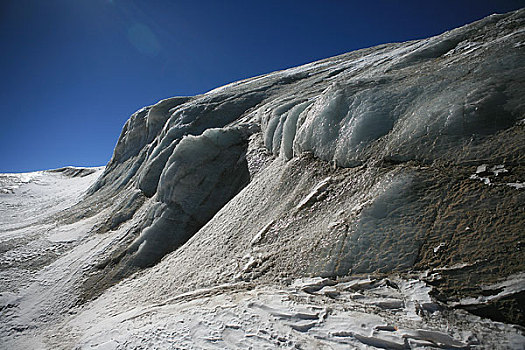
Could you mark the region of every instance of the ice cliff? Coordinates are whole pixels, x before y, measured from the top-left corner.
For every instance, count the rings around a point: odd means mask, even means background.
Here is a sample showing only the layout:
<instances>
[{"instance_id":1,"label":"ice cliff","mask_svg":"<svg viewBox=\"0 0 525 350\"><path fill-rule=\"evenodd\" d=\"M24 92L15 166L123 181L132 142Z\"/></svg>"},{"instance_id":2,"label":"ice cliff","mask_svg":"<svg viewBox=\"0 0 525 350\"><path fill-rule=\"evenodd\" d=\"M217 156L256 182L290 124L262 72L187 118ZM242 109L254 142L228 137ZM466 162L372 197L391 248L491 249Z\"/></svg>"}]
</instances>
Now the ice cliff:
<instances>
[{"instance_id":1,"label":"ice cliff","mask_svg":"<svg viewBox=\"0 0 525 350\"><path fill-rule=\"evenodd\" d=\"M226 269L222 261L239 258L232 252L266 226L265 239L258 246L273 262L267 264L280 273L313 272L331 276L345 275L352 272L388 272L424 264L425 248L433 238L449 246L445 263L461 260L459 242L450 242L454 233L468 226L488 239L516 225L518 207L506 208L517 214L496 214L496 209L510 198L522 199L522 193L509 188L487 188L468 180L467 172L481 163L504 164L512 170L513 181L522 181L524 99L523 10L511 14L496 15L429 39L377 46L294 68L230 84L198 96L167 99L134 114L125 125L111 160L103 175L91 189L92 197L121 197L132 191L135 196L145 197L142 216L133 217L140 227L129 234L135 237L129 247L118 247L119 256L110 263L121 267L154 265L166 254L178 248L197 233L193 246L217 236L225 250L215 246L202 258ZM463 213L463 225L441 222L443 213L458 190L465 190L465 197L490 190L486 200L473 200L454 212L456 219ZM476 215L483 207L499 218L501 225L473 227ZM308 204L292 210L311 190L315 192ZM324 177L329 177L321 190L314 188ZM116 207L115 215L128 208ZM190 254L197 264L200 255ZM435 265L439 258L428 257ZM511 270L521 269L521 262Z\"/></svg>"},{"instance_id":2,"label":"ice cliff","mask_svg":"<svg viewBox=\"0 0 525 350\"><path fill-rule=\"evenodd\" d=\"M198 96L167 99L138 111L127 121L105 173L90 190L93 198L143 197L126 217L136 223L127 238L128 245L115 247L114 256L103 265L119 275L137 267L152 266L193 237L191 242L164 262L177 271L173 278L198 285L211 283L191 269L197 264L215 270L216 283L226 278L275 278L282 275L318 274L335 277L355 273L388 272L415 268L424 269L467 261L479 263L480 281L524 269L522 252L510 259L486 246L484 242L497 242L514 251L523 219L523 193L508 186L487 187L468 178L480 163L509 167L508 183L523 181L525 99L524 12L503 15L496 15L429 39L372 47L298 67L233 83ZM261 236L253 251L262 256L248 272L238 267L253 236ZM113 216L130 209L116 205ZM447 247L434 254L431 249L441 243ZM310 200L299 205L308 195ZM114 229L113 224L101 229Z\"/></svg>"},{"instance_id":3,"label":"ice cliff","mask_svg":"<svg viewBox=\"0 0 525 350\"><path fill-rule=\"evenodd\" d=\"M101 295L108 288L132 275L133 296L112 292L104 299L121 306L133 300L160 304L173 295L233 283L251 283L289 286L293 280L313 276L334 281L364 275L423 274L438 300L501 321L525 325L522 287L503 295L501 288L487 292L487 288L525 271L523 246L525 159L525 10L510 13L492 16L432 38L377 46L230 84L198 96L170 98L136 112L125 124L109 164L82 201L63 214L65 222L97 217L93 230L107 241L86 269L79 297L79 303ZM390 347L364 335L364 344ZM460 348L468 343L437 343ZM485 303L464 303L465 297Z\"/></svg>"}]
</instances>

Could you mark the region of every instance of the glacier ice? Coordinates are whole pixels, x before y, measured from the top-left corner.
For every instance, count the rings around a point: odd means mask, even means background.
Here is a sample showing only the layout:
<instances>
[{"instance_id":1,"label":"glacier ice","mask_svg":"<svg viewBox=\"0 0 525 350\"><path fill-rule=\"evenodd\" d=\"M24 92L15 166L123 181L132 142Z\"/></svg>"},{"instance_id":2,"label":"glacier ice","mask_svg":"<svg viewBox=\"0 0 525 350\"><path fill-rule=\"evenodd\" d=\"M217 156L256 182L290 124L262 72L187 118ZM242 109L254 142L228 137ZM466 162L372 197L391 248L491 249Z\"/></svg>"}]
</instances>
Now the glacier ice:
<instances>
[{"instance_id":1,"label":"glacier ice","mask_svg":"<svg viewBox=\"0 0 525 350\"><path fill-rule=\"evenodd\" d=\"M157 196L159 203L150 210L154 217L152 225L147 227L133 244L129 247L128 252L133 253L132 264L144 267L154 265L165 255L185 242L248 183L250 178L246 159L247 141L250 132L248 127L234 127L230 128L208 128L202 135L196 136L187 135L180 141L167 161L160 177Z\"/></svg>"},{"instance_id":2,"label":"glacier ice","mask_svg":"<svg viewBox=\"0 0 525 350\"><path fill-rule=\"evenodd\" d=\"M431 203L440 195L424 188L436 174L425 167L475 164L480 158L484 162L520 164L523 137L519 124L525 113L524 86L518 82L525 77L522 48L514 43L524 41L522 29L523 13L519 11L508 15L494 16L429 39L391 44L365 49L295 68L237 82L198 96L168 99L134 113L125 126L114 155L104 174L91 189L94 197L117 190L123 193L137 188L148 198L139 227L128 234L134 243L124 249L139 266L151 266L197 233L203 237L215 220L222 223L216 231L226 235L244 231L255 243L247 242L249 246L258 247L273 243L287 247L293 240L290 230L304 239L305 248L300 259L311 273L338 275L409 269L418 259L418 250L430 230L432 215L438 215ZM307 199L309 207L301 203L322 179L332 177L319 199ZM229 210L230 214L248 221L245 226L224 224L221 212ZM338 181L328 169L350 169ZM308 249L324 259L306 262ZM254 163L271 165L250 175ZM238 208L236 199L249 202L250 208ZM520 183L516 172L505 183ZM318 165L308 159L319 160L329 165ZM297 219L287 211L295 207ZM140 263L137 256L151 256ZM312 213L310 218L302 218L303 212ZM275 239L277 232L288 238ZM499 139L513 146L506 148ZM268 153L261 153L261 142ZM313 166L324 170L304 169ZM287 259L278 253L276 259Z\"/></svg>"},{"instance_id":3,"label":"glacier ice","mask_svg":"<svg viewBox=\"0 0 525 350\"><path fill-rule=\"evenodd\" d=\"M9 205L0 208L0 242L6 246L0 250L0 275L8 286L0 301L7 306L0 332L20 348L29 334L36 334L51 347L138 346L141 338L153 347L162 347L175 338L178 346L239 346L244 341L254 346L355 347L516 347L523 344L523 336L513 325L494 324L451 308L466 307L456 299L485 303L476 310L497 310L499 321L524 325L519 302L521 290L501 294L487 286L503 286L508 276L522 276L525 258L523 246L525 159L524 115L525 9L502 15L495 15L432 38L371 47L297 67L239 81L193 97L174 97L141 109L126 122L112 158L96 181L91 176L71 178L71 183L92 184L82 198L79 187L67 187L65 180L50 184L64 202L54 210L48 209L53 200L29 199L33 192L49 195L34 179L51 182L52 175L0 176L0 199ZM29 212L32 226L21 226L18 219ZM31 210L17 212L19 195ZM33 278L30 267L45 265ZM22 255L25 259L17 269L12 263ZM67 315L75 303L79 308Z\"/></svg>"}]
</instances>

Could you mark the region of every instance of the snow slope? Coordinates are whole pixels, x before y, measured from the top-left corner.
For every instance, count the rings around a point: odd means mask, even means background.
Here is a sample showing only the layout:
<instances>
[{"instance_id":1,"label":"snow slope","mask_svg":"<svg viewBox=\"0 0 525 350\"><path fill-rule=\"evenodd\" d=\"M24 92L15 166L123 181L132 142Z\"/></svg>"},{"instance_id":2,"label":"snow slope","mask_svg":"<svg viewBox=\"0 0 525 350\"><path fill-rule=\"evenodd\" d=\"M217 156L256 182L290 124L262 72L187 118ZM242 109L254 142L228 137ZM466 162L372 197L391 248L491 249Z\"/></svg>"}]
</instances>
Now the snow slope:
<instances>
[{"instance_id":1,"label":"snow slope","mask_svg":"<svg viewBox=\"0 0 525 350\"><path fill-rule=\"evenodd\" d=\"M276 348L524 348L525 313L523 306L525 257L523 247L525 159L525 67L525 10L487 18L429 39L382 45L234 83L197 96L170 98L135 112L125 125L110 163L102 170L63 169L59 171L0 176L2 208L1 229L1 345L6 348Z\"/></svg>"}]
</instances>

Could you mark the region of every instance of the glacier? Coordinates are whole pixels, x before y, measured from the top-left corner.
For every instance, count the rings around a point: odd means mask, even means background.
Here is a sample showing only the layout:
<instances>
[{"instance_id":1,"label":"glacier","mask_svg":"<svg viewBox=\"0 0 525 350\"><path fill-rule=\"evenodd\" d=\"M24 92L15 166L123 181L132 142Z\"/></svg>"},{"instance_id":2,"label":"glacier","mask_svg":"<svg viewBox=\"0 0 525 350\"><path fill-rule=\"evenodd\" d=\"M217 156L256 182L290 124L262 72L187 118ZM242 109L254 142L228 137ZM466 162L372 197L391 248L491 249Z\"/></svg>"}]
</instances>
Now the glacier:
<instances>
[{"instance_id":1,"label":"glacier","mask_svg":"<svg viewBox=\"0 0 525 350\"><path fill-rule=\"evenodd\" d=\"M109 163L104 168L86 169L67 168L22 175L0 174L1 227L0 278L4 282L0 294L2 344L8 348L276 348L521 348L525 345L523 296L525 292L523 247L525 159L525 10L495 15L428 39L381 45L233 83L196 96L170 98L139 110L126 122Z\"/></svg>"}]
</instances>

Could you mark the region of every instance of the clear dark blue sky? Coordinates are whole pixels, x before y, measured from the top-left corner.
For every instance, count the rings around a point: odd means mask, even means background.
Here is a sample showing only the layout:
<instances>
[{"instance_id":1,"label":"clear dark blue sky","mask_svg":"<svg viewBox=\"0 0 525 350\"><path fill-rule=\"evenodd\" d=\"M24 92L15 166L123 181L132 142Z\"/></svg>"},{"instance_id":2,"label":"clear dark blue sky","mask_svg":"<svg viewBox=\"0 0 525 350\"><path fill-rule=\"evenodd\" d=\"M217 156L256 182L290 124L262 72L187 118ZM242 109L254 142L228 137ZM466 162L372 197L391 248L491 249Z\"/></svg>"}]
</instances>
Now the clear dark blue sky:
<instances>
[{"instance_id":1,"label":"clear dark blue sky","mask_svg":"<svg viewBox=\"0 0 525 350\"><path fill-rule=\"evenodd\" d=\"M233 81L294 66L376 44L427 37L473 21L495 12L502 13L525 6L525 1L497 0L490 1L432 0L402 1L390 0L362 1L338 0L298 1L276 0L253 1L101 0L0 0L0 172L18 172L55 168L67 165L104 165L109 160L122 127L129 115L139 108L170 96L198 94Z\"/></svg>"}]
</instances>

